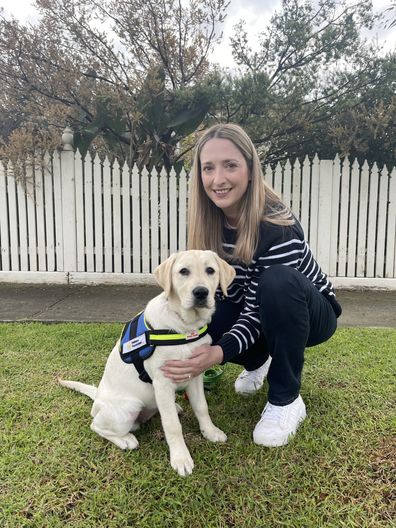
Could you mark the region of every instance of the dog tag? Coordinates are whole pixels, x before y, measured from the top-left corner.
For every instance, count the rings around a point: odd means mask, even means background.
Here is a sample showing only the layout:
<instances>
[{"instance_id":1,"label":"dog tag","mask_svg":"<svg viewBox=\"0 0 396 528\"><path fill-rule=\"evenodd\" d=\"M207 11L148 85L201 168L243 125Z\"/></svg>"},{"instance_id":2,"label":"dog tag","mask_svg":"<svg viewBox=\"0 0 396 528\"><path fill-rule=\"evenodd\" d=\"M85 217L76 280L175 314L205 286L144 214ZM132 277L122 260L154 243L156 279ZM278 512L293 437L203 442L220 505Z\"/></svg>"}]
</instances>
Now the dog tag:
<instances>
[{"instance_id":1,"label":"dog tag","mask_svg":"<svg viewBox=\"0 0 396 528\"><path fill-rule=\"evenodd\" d=\"M140 348L145 345L147 344L146 335L144 334L140 334L142 335L136 337L129 341L123 344L123 348L122 353L125 354Z\"/></svg>"},{"instance_id":2,"label":"dog tag","mask_svg":"<svg viewBox=\"0 0 396 528\"><path fill-rule=\"evenodd\" d=\"M198 337L199 337L199 336L198 332L194 331L190 333L191 334L186 335L186 340L194 339Z\"/></svg>"}]
</instances>

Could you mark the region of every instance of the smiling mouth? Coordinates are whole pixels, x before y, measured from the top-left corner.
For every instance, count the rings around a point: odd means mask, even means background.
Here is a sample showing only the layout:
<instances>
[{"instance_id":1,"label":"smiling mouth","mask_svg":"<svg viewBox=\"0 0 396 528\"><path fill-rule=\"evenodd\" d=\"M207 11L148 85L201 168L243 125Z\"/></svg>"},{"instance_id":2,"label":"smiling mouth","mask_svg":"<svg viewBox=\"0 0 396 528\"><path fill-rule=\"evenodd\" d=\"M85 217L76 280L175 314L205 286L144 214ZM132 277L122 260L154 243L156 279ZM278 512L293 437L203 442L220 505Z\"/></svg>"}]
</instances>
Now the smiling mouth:
<instances>
[{"instance_id":1,"label":"smiling mouth","mask_svg":"<svg viewBox=\"0 0 396 528\"><path fill-rule=\"evenodd\" d=\"M231 188L226 188L228 189L214 189L213 191L217 196L221 196L227 194L230 190L231 192Z\"/></svg>"}]
</instances>

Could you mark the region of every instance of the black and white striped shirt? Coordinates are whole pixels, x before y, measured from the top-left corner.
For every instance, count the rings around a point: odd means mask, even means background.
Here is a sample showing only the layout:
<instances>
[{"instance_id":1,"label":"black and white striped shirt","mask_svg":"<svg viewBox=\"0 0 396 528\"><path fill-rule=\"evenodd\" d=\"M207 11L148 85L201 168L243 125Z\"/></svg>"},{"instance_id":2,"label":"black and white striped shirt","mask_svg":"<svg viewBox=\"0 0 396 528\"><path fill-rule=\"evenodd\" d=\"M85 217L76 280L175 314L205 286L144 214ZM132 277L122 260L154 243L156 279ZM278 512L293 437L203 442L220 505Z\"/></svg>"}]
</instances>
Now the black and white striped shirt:
<instances>
[{"instance_id":1,"label":"black and white striped shirt","mask_svg":"<svg viewBox=\"0 0 396 528\"><path fill-rule=\"evenodd\" d=\"M276 225L266 222L261 223L258 247L250 264L230 262L236 270L236 277L228 289L227 300L236 303L243 303L243 308L238 319L229 331L223 335L217 343L222 347L225 361L228 361L240 353L248 349L260 337L261 327L258 307L256 296L260 274L266 269L273 265L281 265L292 266L306 276L315 286L319 291L329 299L337 316L341 314L341 308L335 297L333 286L316 261L308 244L305 240L303 230L298 220L292 225L284 226ZM225 227L223 249L230 254L235 246L236 231ZM217 291L220 299L222 291Z\"/></svg>"}]
</instances>

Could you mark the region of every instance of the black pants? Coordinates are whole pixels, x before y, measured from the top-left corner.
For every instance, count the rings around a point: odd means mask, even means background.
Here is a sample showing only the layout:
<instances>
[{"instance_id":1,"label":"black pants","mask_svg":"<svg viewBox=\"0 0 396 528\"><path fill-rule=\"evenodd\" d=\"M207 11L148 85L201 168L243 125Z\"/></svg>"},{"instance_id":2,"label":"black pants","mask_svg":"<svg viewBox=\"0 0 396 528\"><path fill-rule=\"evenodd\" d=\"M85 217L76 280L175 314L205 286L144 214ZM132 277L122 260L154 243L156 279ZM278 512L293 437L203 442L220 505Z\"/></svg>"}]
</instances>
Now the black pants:
<instances>
[{"instance_id":1,"label":"black pants","mask_svg":"<svg viewBox=\"0 0 396 528\"><path fill-rule=\"evenodd\" d=\"M262 333L258 341L250 348L232 359L231 362L244 366L246 370L256 370L271 356L272 360L268 375L269 392L267 401L277 405L287 405L297 398L300 390L305 348L324 342L332 336L337 326L337 320L331 304L303 274L290 267L278 265L271 267L264 271L260 278L257 294L257 300L260 310ZM231 328L238 317L242 308L242 304L235 304L224 299L217 304L216 311L209 326L209 331L214 343Z\"/></svg>"}]
</instances>

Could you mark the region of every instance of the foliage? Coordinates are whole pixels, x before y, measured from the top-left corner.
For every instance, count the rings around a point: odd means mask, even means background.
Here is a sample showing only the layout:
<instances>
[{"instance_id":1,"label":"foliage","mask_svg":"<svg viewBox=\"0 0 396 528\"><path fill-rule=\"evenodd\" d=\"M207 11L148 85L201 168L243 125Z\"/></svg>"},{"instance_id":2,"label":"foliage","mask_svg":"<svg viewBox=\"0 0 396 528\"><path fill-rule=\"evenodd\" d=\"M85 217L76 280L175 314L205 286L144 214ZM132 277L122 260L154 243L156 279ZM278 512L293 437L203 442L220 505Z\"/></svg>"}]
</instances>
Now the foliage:
<instances>
[{"instance_id":1,"label":"foliage","mask_svg":"<svg viewBox=\"0 0 396 528\"><path fill-rule=\"evenodd\" d=\"M230 72L210 63L210 51L220 37L219 29L225 18L229 2L225 0L138 0L35 0L42 16L36 25L23 25L14 20L0 19L0 87L4 95L0 104L0 153L19 156L24 140L30 146L57 147L65 125L75 130L75 145L84 153L88 149L149 168L189 162L196 131L214 122L238 122L251 135L262 157L274 162L291 157L302 157L318 152L321 157L332 157L337 153L396 164L394 117L396 73L396 53L383 56L377 45L362 39L362 31L383 20L384 13L374 15L370 1L359 0L354 4L346 0L282 0L282 6L258 37L259 49L252 49L243 20L235 28L231 43L238 70Z\"/></svg>"},{"instance_id":2,"label":"foliage","mask_svg":"<svg viewBox=\"0 0 396 528\"><path fill-rule=\"evenodd\" d=\"M392 2L390 2L390 8L389 6L386 10L385 8L385 12L391 12L392 17L391 18L388 22L387 26L389 29L395 27L396 25L396 19L394 16L396 12L396 2L394 1Z\"/></svg>"},{"instance_id":3,"label":"foliage","mask_svg":"<svg viewBox=\"0 0 396 528\"><path fill-rule=\"evenodd\" d=\"M283 0L281 10L274 15L269 25L259 38L260 46L257 52L249 47L248 33L242 20L235 28L235 35L232 40L234 58L241 68L241 75L227 77L221 85L221 95L213 115L215 119L238 122L246 128L263 154L273 161L288 157L302 156L316 152L323 156L333 156L342 143L342 153L360 150L361 142L358 134L349 140L354 144L347 145L337 133L337 129L344 121L344 117L352 108L368 104L373 106L374 100L369 100L368 94L377 97L385 83L390 84L395 82L394 58L381 59L377 48L361 39L361 28L371 28L378 17L373 14L370 3L365 1L353 5L338 1L302 2L295 0Z\"/></svg>"},{"instance_id":4,"label":"foliage","mask_svg":"<svg viewBox=\"0 0 396 528\"><path fill-rule=\"evenodd\" d=\"M194 130L206 113L207 103L202 94L201 81L208 67L208 54L217 37L217 26L224 20L225 0L150 0L118 1L72 0L66 3L61 0L36 0L41 14L38 24L25 26L14 20L0 19L0 83L6 98L1 113L6 117L1 135L6 139L10 137L13 129L33 130L38 127L46 129L56 138L67 124L77 131L77 143L84 150L100 135L107 148L117 154L143 165L151 158L151 163L155 165L163 152L165 165L171 159L180 136Z\"/></svg>"},{"instance_id":5,"label":"foliage","mask_svg":"<svg viewBox=\"0 0 396 528\"><path fill-rule=\"evenodd\" d=\"M283 526L287 528L346 527L390 527L395 517L394 487L395 443L394 415L396 331L392 329L340 329L329 342L307 350L302 393L309 414L295 438L284 448L267 449L253 444L251 434L266 400L265 389L250 398L242 397L234 392L233 382L239 369L229 364L220 383L207 397L212 419L229 435L227 444L213 444L203 439L188 402L178 397L184 411L181 418L185 438L196 464L193 474L184 480L170 468L168 451L158 415L136 432L140 448L126 453L89 430L91 402L83 396L60 387L56 381L60 377L98 383L106 358L121 330L119 324L0 324L0 417L1 525L7 527L115 527L163 528L170 527L223 528L232 526L248 528Z\"/></svg>"}]
</instances>

